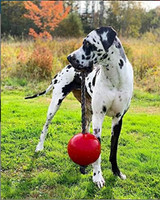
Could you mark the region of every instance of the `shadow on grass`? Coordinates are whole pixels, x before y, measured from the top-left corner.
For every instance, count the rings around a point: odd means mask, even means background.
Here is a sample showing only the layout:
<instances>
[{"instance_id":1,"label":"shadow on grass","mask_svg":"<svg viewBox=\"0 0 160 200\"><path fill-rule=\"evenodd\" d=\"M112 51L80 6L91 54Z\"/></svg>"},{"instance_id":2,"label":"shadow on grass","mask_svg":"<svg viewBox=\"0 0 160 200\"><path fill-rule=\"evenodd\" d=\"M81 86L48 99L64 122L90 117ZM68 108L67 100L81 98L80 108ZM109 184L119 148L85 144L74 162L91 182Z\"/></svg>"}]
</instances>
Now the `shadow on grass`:
<instances>
[{"instance_id":1,"label":"shadow on grass","mask_svg":"<svg viewBox=\"0 0 160 200\"><path fill-rule=\"evenodd\" d=\"M14 192L8 197L10 198L19 199L30 198L49 199L52 197L50 196L53 192L53 188L55 190L55 194L57 199L63 199L65 194L65 198L74 199L114 199L113 191L117 178L112 175L107 179L106 178L106 183L104 188L100 189L92 182L91 171L91 166L89 166L87 170L89 174L82 176L79 171L79 166L77 166L73 163L68 163L68 166L64 166L64 170L61 170L61 172L57 172L57 179L46 183L44 180L45 176L43 180L39 180L39 178L37 182L32 181L35 177L35 176L34 172L36 168L36 160L40 157L45 155L45 153L43 152L39 152L33 154L27 169L24 170L22 175L18 183L15 188ZM50 167L44 167L44 170L49 170ZM48 189L44 192L43 193L45 187L46 188ZM52 171L51 168L50 171ZM78 191L77 189L78 186ZM63 192L62 190L63 187ZM72 190L72 195L71 193Z\"/></svg>"}]
</instances>

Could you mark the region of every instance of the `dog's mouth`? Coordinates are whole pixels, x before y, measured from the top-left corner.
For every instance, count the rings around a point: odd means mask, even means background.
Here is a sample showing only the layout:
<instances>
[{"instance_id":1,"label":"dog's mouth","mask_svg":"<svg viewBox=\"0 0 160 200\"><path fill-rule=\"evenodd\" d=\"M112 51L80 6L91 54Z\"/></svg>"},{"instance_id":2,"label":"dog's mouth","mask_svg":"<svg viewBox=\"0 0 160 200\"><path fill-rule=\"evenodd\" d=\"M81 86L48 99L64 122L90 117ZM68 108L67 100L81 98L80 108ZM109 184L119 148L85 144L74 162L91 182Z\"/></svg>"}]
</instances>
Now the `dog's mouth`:
<instances>
[{"instance_id":1,"label":"dog's mouth","mask_svg":"<svg viewBox=\"0 0 160 200\"><path fill-rule=\"evenodd\" d=\"M93 70L93 61L89 62L89 64L90 65L86 66L79 64L73 62L71 63L72 65L76 70L77 71L83 71L89 73Z\"/></svg>"},{"instance_id":2,"label":"dog's mouth","mask_svg":"<svg viewBox=\"0 0 160 200\"><path fill-rule=\"evenodd\" d=\"M92 71L93 69L93 61L89 61L88 64L88 66L87 66L80 64L79 59L78 61L73 53L72 57L70 54L67 58L68 60L71 64L77 71L81 71L88 72L88 73Z\"/></svg>"}]
</instances>

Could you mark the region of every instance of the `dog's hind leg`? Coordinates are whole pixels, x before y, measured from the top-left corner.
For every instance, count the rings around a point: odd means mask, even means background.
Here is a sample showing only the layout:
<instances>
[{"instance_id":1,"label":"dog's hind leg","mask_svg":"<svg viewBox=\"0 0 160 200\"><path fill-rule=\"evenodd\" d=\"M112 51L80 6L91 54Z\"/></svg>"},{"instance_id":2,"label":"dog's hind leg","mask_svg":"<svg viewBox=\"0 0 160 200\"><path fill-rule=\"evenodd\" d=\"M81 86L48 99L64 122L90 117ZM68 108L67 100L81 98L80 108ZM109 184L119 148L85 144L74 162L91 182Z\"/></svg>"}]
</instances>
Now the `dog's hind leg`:
<instances>
[{"instance_id":1,"label":"dog's hind leg","mask_svg":"<svg viewBox=\"0 0 160 200\"><path fill-rule=\"evenodd\" d=\"M88 134L90 131L90 124L92 120L92 118L91 111L88 109L86 109L86 128L85 129Z\"/></svg>"},{"instance_id":2,"label":"dog's hind leg","mask_svg":"<svg viewBox=\"0 0 160 200\"><path fill-rule=\"evenodd\" d=\"M36 152L43 150L43 147L46 135L47 135L48 128L51 121L58 109L60 105L57 101L54 101L56 100L52 98L52 100L49 107L47 115L46 123L44 124L43 129L41 133L40 140L36 148ZM56 96L54 95L53 95L54 97Z\"/></svg>"},{"instance_id":3,"label":"dog's hind leg","mask_svg":"<svg viewBox=\"0 0 160 200\"><path fill-rule=\"evenodd\" d=\"M118 176L122 179L126 179L126 175L122 174L119 169L118 167L117 160L117 151L118 141L122 125L122 118L118 118L116 117L112 119L112 131L111 142L111 146L110 159L109 159L111 163L112 167L113 174Z\"/></svg>"},{"instance_id":4,"label":"dog's hind leg","mask_svg":"<svg viewBox=\"0 0 160 200\"><path fill-rule=\"evenodd\" d=\"M59 73L58 74L52 81L54 85L53 93L51 102L48 110L46 122L44 125L40 138L40 140L37 146L35 151L37 152L43 150L43 149L45 138L46 137L49 125L52 119L56 113L61 104L63 100L73 89L77 87L77 85L75 81L76 74L73 68L74 67L66 67Z\"/></svg>"}]
</instances>

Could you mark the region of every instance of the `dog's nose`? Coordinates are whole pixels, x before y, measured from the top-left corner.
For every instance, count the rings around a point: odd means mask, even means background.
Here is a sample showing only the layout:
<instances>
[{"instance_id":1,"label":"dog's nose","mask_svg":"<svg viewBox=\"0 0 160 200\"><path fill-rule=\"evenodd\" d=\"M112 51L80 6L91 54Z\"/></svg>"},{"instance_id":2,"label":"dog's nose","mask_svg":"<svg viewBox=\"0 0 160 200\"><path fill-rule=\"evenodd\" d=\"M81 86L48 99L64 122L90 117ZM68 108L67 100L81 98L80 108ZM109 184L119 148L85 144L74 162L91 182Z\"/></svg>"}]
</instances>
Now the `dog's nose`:
<instances>
[{"instance_id":1,"label":"dog's nose","mask_svg":"<svg viewBox=\"0 0 160 200\"><path fill-rule=\"evenodd\" d=\"M70 54L67 58L68 61L71 62L72 58Z\"/></svg>"}]
</instances>

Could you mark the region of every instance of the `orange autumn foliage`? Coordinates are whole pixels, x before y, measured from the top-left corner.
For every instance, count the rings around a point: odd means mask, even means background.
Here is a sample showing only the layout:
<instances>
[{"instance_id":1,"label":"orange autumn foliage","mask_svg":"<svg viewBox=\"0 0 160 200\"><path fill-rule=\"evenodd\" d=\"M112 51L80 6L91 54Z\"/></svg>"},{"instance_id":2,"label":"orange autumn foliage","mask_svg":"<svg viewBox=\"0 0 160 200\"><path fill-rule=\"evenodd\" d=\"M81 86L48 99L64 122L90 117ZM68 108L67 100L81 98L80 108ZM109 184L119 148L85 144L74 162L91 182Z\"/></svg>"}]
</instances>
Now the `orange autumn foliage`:
<instances>
[{"instance_id":1,"label":"orange autumn foliage","mask_svg":"<svg viewBox=\"0 0 160 200\"><path fill-rule=\"evenodd\" d=\"M29 35L33 36L35 38L39 38L37 37L43 38L52 39L51 33L50 32L54 30L63 19L66 18L70 10L70 7L65 8L65 10L64 11L63 1L41 1L39 5L39 6L30 1L24 1L25 9L29 12L23 16L32 20L33 20L34 24L40 29L40 32L38 33L32 28L30 28L29 33Z\"/></svg>"}]
</instances>

